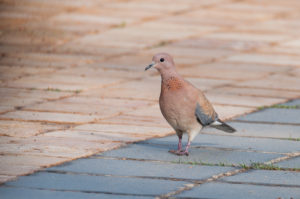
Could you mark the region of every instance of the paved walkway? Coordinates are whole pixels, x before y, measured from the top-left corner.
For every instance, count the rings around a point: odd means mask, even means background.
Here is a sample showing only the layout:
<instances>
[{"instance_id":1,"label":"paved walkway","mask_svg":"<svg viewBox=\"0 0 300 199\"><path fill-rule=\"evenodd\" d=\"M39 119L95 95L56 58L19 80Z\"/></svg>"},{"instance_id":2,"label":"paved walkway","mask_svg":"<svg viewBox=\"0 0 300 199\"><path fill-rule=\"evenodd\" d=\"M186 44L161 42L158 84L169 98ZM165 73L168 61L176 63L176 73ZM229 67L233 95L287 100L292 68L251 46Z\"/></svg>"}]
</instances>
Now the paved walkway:
<instances>
[{"instance_id":1,"label":"paved walkway","mask_svg":"<svg viewBox=\"0 0 300 199\"><path fill-rule=\"evenodd\" d=\"M157 104L159 92L160 77L154 70L146 73L142 70L151 60L153 53L165 51L174 56L179 72L205 92L223 119L227 119L253 111L260 107L280 103L300 96L300 38L299 34L300 18L300 2L296 0L267 0L259 1L213 0L193 1L169 0L165 1L115 0L83 0L65 1L53 0L49 1L31 0L18 1L12 0L0 1L0 96L0 182L11 180L18 176L34 172L47 167L123 146L129 143L174 134L162 117ZM259 135L260 131L252 130L253 136ZM278 129L276 135L281 135Z\"/></svg>"},{"instance_id":2,"label":"paved walkway","mask_svg":"<svg viewBox=\"0 0 300 199\"><path fill-rule=\"evenodd\" d=\"M0 189L0 194L2 199L27 198L74 198L151 198L155 197L190 198L215 198L230 199L234 198L253 199L261 198L268 199L296 199L300 197L300 99L283 105L270 108L237 118L229 123L240 130L235 134L229 134L209 129L197 137L192 146L190 157L180 157L166 152L171 148L177 148L177 137L173 135L168 137L138 142L119 149L97 154L88 158L79 159L59 166L48 168L32 175L21 177L16 181L5 183Z\"/></svg>"}]
</instances>

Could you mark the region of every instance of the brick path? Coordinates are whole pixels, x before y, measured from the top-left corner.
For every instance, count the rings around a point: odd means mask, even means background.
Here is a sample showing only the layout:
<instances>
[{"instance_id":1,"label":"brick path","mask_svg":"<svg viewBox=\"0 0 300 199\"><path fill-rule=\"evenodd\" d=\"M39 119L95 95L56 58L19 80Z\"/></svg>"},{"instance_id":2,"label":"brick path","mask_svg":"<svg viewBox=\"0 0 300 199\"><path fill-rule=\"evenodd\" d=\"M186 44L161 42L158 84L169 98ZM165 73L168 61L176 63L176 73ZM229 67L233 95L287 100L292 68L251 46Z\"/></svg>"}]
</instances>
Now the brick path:
<instances>
[{"instance_id":1,"label":"brick path","mask_svg":"<svg viewBox=\"0 0 300 199\"><path fill-rule=\"evenodd\" d=\"M169 135L173 133L160 114L157 102L160 86L160 78L155 71L145 73L144 68L151 60L153 53L165 51L174 56L179 72L205 92L223 119L227 119L253 111L262 106L266 106L300 97L300 31L300 2L296 0L237 1L233 0L175 1L145 1L135 0L123 1L97 0L51 1L27 0L23 1L1 0L0 12L0 136L0 181L4 182L19 176L81 157L117 148L126 144L151 138Z\"/></svg>"}]
</instances>

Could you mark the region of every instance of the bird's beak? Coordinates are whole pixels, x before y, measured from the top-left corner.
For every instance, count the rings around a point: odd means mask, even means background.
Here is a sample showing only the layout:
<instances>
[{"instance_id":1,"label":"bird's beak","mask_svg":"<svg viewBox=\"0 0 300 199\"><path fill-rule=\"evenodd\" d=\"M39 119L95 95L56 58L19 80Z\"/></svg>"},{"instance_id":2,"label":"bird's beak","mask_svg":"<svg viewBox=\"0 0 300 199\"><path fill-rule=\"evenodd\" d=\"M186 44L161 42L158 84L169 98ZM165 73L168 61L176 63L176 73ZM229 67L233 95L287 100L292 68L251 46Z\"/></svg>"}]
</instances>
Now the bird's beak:
<instances>
[{"instance_id":1,"label":"bird's beak","mask_svg":"<svg viewBox=\"0 0 300 199\"><path fill-rule=\"evenodd\" d=\"M149 69L155 65L155 62L153 62L145 68L145 71Z\"/></svg>"}]
</instances>

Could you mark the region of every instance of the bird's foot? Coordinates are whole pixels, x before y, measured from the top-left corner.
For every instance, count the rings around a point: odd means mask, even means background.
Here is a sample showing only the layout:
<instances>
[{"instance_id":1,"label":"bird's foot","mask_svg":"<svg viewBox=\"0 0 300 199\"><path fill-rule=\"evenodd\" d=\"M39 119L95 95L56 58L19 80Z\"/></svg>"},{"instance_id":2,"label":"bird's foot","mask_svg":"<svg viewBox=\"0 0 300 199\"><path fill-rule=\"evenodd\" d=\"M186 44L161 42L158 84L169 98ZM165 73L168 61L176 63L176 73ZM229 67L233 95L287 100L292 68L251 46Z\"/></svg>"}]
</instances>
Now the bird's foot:
<instances>
[{"instance_id":1,"label":"bird's foot","mask_svg":"<svg viewBox=\"0 0 300 199\"><path fill-rule=\"evenodd\" d=\"M185 156L189 156L189 152L184 150L169 150L170 153L180 156L187 155Z\"/></svg>"}]
</instances>

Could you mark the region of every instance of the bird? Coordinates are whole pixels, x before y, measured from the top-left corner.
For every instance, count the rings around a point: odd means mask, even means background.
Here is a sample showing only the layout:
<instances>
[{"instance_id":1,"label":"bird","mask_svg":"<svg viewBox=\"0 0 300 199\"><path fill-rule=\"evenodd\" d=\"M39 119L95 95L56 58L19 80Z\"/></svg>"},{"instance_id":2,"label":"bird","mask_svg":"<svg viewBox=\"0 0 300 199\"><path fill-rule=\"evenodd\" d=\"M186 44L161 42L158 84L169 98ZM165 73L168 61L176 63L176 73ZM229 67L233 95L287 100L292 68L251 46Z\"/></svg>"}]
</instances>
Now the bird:
<instances>
[{"instance_id":1,"label":"bird","mask_svg":"<svg viewBox=\"0 0 300 199\"><path fill-rule=\"evenodd\" d=\"M178 137L178 145L177 150L169 150L170 153L180 156L184 155L188 156L191 143L199 133L203 127L209 126L230 133L234 133L236 130L232 127L221 120L211 104L205 96L204 93L182 77L177 71L172 56L166 53L158 53L153 56L152 63L145 68L145 72L151 68L157 69L161 76L161 90L159 98L159 105L162 114L166 120L175 131ZM188 136L188 141L184 150L182 146L182 137L185 132Z\"/></svg>"}]
</instances>

